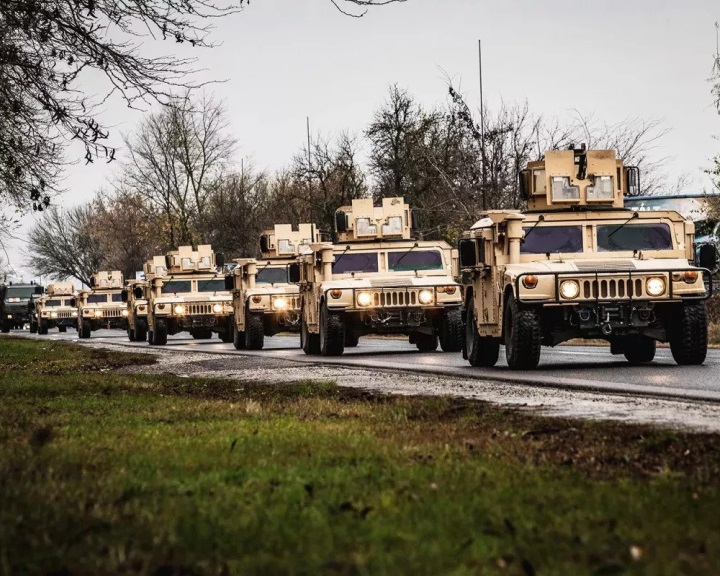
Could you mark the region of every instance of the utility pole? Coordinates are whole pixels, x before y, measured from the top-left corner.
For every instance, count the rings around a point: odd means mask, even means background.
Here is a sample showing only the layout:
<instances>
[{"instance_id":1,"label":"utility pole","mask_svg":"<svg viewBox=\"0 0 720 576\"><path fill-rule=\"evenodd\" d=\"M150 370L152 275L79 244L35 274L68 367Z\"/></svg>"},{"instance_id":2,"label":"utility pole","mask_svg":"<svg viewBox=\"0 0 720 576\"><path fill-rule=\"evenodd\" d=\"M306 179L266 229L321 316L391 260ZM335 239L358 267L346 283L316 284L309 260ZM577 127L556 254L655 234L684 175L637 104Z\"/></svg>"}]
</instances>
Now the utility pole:
<instances>
[{"instance_id":1,"label":"utility pole","mask_svg":"<svg viewBox=\"0 0 720 576\"><path fill-rule=\"evenodd\" d=\"M480 103L481 157L481 183L482 201L483 209L487 210L487 174L485 150L485 111L483 89L482 58L482 47L481 40L478 40L479 68Z\"/></svg>"}]
</instances>

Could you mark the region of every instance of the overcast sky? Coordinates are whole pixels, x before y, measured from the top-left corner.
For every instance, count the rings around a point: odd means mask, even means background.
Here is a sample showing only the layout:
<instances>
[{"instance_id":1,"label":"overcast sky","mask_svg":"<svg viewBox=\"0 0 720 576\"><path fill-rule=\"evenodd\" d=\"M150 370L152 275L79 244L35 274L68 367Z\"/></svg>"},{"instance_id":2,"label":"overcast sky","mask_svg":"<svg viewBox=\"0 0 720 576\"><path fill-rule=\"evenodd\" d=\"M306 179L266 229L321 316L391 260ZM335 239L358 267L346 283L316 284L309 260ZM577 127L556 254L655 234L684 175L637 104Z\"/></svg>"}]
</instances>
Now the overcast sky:
<instances>
[{"instance_id":1,"label":"overcast sky","mask_svg":"<svg viewBox=\"0 0 720 576\"><path fill-rule=\"evenodd\" d=\"M221 45L209 51L197 51L205 79L227 80L212 89L226 104L232 129L239 143L237 159L251 156L258 168L272 170L284 167L305 141L305 118L309 115L313 133L331 134L346 129L361 133L393 82L406 89L423 105L442 103L447 96L446 73L460 86L471 106L479 102L477 41L482 38L485 99L490 109L500 102L528 102L533 113L565 118L574 109L611 123L632 117L662 120L669 132L655 153L673 158L669 172L675 177L685 172L697 178L696 190L708 185L701 171L720 150L720 117L712 106L709 79L715 47L715 22L720 19L720 4L709 0L604 0L597 2L558 0L539 2L535 0L413 0L370 10L363 19L343 17L328 0L254 0L241 14L219 21L213 37ZM65 181L69 192L57 202L69 206L91 198L118 166L101 163L72 166ZM120 132L131 131L143 114L118 106L108 107L102 119L113 128L116 143ZM23 242L14 241L7 245L12 265L24 269ZM172 51L175 46L169 43L158 46ZM27 217L25 230L35 217Z\"/></svg>"}]
</instances>

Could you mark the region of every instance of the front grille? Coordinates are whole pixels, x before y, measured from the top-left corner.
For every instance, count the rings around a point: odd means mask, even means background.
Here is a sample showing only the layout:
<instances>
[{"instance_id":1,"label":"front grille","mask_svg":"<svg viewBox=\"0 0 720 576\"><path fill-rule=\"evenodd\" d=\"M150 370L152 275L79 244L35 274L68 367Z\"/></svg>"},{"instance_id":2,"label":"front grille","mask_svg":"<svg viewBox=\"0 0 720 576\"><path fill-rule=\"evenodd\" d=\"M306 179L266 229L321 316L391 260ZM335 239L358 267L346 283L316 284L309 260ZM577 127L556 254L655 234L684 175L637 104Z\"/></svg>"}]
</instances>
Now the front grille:
<instances>
[{"instance_id":1,"label":"front grille","mask_svg":"<svg viewBox=\"0 0 720 576\"><path fill-rule=\"evenodd\" d=\"M191 315L209 315L213 314L212 308L214 304L206 303L195 303L186 305L186 314Z\"/></svg>"},{"instance_id":2,"label":"front grille","mask_svg":"<svg viewBox=\"0 0 720 576\"><path fill-rule=\"evenodd\" d=\"M642 298L647 297L643 290L643 280L639 278L609 278L607 279L590 279L582 281L582 297L586 299L615 299Z\"/></svg>"},{"instance_id":3,"label":"front grille","mask_svg":"<svg viewBox=\"0 0 720 576\"><path fill-rule=\"evenodd\" d=\"M122 310L120 309L106 309L101 311L103 312L103 317L108 318L113 318L122 317Z\"/></svg>"},{"instance_id":4,"label":"front grille","mask_svg":"<svg viewBox=\"0 0 720 576\"><path fill-rule=\"evenodd\" d=\"M375 307L402 307L418 305L417 291L395 290L385 290L385 291L373 293L373 302Z\"/></svg>"},{"instance_id":5,"label":"front grille","mask_svg":"<svg viewBox=\"0 0 720 576\"><path fill-rule=\"evenodd\" d=\"M296 296L295 297L289 298L289 306L288 310L294 310L292 311L300 310L300 298Z\"/></svg>"},{"instance_id":6,"label":"front grille","mask_svg":"<svg viewBox=\"0 0 720 576\"><path fill-rule=\"evenodd\" d=\"M58 312L57 313L57 318L61 319L72 318L73 318L72 314L74 313L71 311L60 311Z\"/></svg>"}]
</instances>

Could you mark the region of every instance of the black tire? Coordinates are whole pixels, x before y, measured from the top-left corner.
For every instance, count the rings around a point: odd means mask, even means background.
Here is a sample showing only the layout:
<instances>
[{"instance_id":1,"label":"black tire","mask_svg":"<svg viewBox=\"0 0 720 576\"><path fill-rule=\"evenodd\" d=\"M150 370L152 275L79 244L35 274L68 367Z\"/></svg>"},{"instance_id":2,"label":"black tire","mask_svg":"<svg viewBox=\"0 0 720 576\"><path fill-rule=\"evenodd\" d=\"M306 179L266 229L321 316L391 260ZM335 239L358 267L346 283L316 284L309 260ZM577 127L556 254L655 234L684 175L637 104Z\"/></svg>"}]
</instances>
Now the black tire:
<instances>
[{"instance_id":1,"label":"black tire","mask_svg":"<svg viewBox=\"0 0 720 576\"><path fill-rule=\"evenodd\" d=\"M434 335L430 335L422 333L417 333L416 335L415 342L417 349L422 352L428 352L435 351L438 346L438 337Z\"/></svg>"},{"instance_id":2,"label":"black tire","mask_svg":"<svg viewBox=\"0 0 720 576\"><path fill-rule=\"evenodd\" d=\"M78 330L78 334L79 338L84 339L89 339L91 336L91 327L87 324L83 323L79 325Z\"/></svg>"},{"instance_id":3,"label":"black tire","mask_svg":"<svg viewBox=\"0 0 720 576\"><path fill-rule=\"evenodd\" d=\"M516 301L513 295L509 295L505 308L503 330L507 365L514 370L530 370L538 367L541 349L541 329L539 316L535 310L521 307Z\"/></svg>"},{"instance_id":4,"label":"black tire","mask_svg":"<svg viewBox=\"0 0 720 576\"><path fill-rule=\"evenodd\" d=\"M301 320L301 333L300 337L301 343L301 347L305 354L310 355L315 355L320 354L320 339L319 334L310 333L307 324L303 317Z\"/></svg>"},{"instance_id":5,"label":"black tire","mask_svg":"<svg viewBox=\"0 0 720 576\"><path fill-rule=\"evenodd\" d=\"M6 323L3 323L0 328L0 331L3 333L9 333L11 328L11 325Z\"/></svg>"},{"instance_id":6,"label":"black tire","mask_svg":"<svg viewBox=\"0 0 720 576\"><path fill-rule=\"evenodd\" d=\"M154 333L152 330L148 330L147 335L147 341L149 345L154 345Z\"/></svg>"},{"instance_id":7,"label":"black tire","mask_svg":"<svg viewBox=\"0 0 720 576\"><path fill-rule=\"evenodd\" d=\"M245 348L249 350L261 350L264 345L264 333L263 314L251 313L246 313L245 338Z\"/></svg>"},{"instance_id":8,"label":"black tire","mask_svg":"<svg viewBox=\"0 0 720 576\"><path fill-rule=\"evenodd\" d=\"M700 365L705 361L707 354L708 338L706 309L703 302L693 302L675 306L670 315L667 328L672 356L678 365Z\"/></svg>"},{"instance_id":9,"label":"black tire","mask_svg":"<svg viewBox=\"0 0 720 576\"><path fill-rule=\"evenodd\" d=\"M345 328L342 313L330 311L324 303L320 312L320 329L319 333L320 345L320 351L323 356L339 356L344 353L345 333Z\"/></svg>"},{"instance_id":10,"label":"black tire","mask_svg":"<svg viewBox=\"0 0 720 576\"><path fill-rule=\"evenodd\" d=\"M638 335L632 335L625 338L624 349L624 355L628 362L633 365L647 364L653 361L656 353L656 341L646 336Z\"/></svg>"},{"instance_id":11,"label":"black tire","mask_svg":"<svg viewBox=\"0 0 720 576\"><path fill-rule=\"evenodd\" d=\"M347 348L353 348L358 346L360 337L358 334L346 328L345 332L345 336L344 347Z\"/></svg>"},{"instance_id":12,"label":"black tire","mask_svg":"<svg viewBox=\"0 0 720 576\"><path fill-rule=\"evenodd\" d=\"M58 329L60 333L66 333L67 331L67 326L59 326Z\"/></svg>"},{"instance_id":13,"label":"black tire","mask_svg":"<svg viewBox=\"0 0 720 576\"><path fill-rule=\"evenodd\" d=\"M223 343L229 343L233 342L233 334L232 330L227 330L219 332L218 336Z\"/></svg>"},{"instance_id":14,"label":"black tire","mask_svg":"<svg viewBox=\"0 0 720 576\"><path fill-rule=\"evenodd\" d=\"M151 344L157 346L167 345L167 325L165 320L161 320L155 319L154 323L153 340Z\"/></svg>"},{"instance_id":15,"label":"black tire","mask_svg":"<svg viewBox=\"0 0 720 576\"><path fill-rule=\"evenodd\" d=\"M30 326L30 333L33 334L37 333L38 331L38 324L34 322L31 319Z\"/></svg>"},{"instance_id":16,"label":"black tire","mask_svg":"<svg viewBox=\"0 0 720 576\"><path fill-rule=\"evenodd\" d=\"M473 367L491 367L495 366L499 358L500 342L500 338L488 337L481 337L478 332L475 322L474 307L474 300L472 296L468 302L467 309L465 329L465 338L464 342L466 358Z\"/></svg>"},{"instance_id":17,"label":"black tire","mask_svg":"<svg viewBox=\"0 0 720 576\"><path fill-rule=\"evenodd\" d=\"M462 311L458 308L446 310L441 322L439 337L440 345L441 349L445 352L460 352L463 348L463 332Z\"/></svg>"},{"instance_id":18,"label":"black tire","mask_svg":"<svg viewBox=\"0 0 720 576\"><path fill-rule=\"evenodd\" d=\"M203 340L206 339L211 339L213 334L211 329L207 328L201 328L199 329L195 329L190 331L191 336L195 339Z\"/></svg>"},{"instance_id":19,"label":"black tire","mask_svg":"<svg viewBox=\"0 0 720 576\"><path fill-rule=\"evenodd\" d=\"M136 341L136 334L135 329L128 327L127 332L129 341L134 342Z\"/></svg>"},{"instance_id":20,"label":"black tire","mask_svg":"<svg viewBox=\"0 0 720 576\"><path fill-rule=\"evenodd\" d=\"M47 335L48 333L48 324L46 320L41 320L39 321L38 328L38 334L41 335Z\"/></svg>"},{"instance_id":21,"label":"black tire","mask_svg":"<svg viewBox=\"0 0 720 576\"><path fill-rule=\"evenodd\" d=\"M245 331L239 331L233 319L233 344L236 350L241 350L245 349Z\"/></svg>"}]
</instances>

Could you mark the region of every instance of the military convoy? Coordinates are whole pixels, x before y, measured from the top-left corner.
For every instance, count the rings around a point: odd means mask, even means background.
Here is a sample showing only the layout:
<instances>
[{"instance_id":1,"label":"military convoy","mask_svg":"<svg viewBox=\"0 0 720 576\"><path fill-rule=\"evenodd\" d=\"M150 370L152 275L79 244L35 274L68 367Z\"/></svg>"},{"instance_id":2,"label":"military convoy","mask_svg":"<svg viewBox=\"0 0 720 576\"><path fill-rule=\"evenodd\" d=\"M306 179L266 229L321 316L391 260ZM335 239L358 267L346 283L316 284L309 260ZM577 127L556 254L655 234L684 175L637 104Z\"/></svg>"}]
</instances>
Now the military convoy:
<instances>
[{"instance_id":1,"label":"military convoy","mask_svg":"<svg viewBox=\"0 0 720 576\"><path fill-rule=\"evenodd\" d=\"M91 278L91 284L89 289L80 291L77 299L78 313L78 336L82 339L90 338L93 331L105 328L119 329L123 330L127 329L127 320L128 314L126 305L122 300L122 291L124 284L123 274L119 271L98 271Z\"/></svg>"},{"instance_id":2,"label":"military convoy","mask_svg":"<svg viewBox=\"0 0 720 576\"><path fill-rule=\"evenodd\" d=\"M181 246L176 250L168 252L164 258L156 257L147 264L145 272L147 278L146 287L134 287L137 298L145 298L147 305L148 342L152 345L166 345L168 336L188 331L194 339L209 339L216 332L224 343L232 340L232 296L225 288L225 276L217 271L225 264L222 254L216 254L209 245L199 245L195 251L192 246Z\"/></svg>"},{"instance_id":3,"label":"military convoy","mask_svg":"<svg viewBox=\"0 0 720 576\"><path fill-rule=\"evenodd\" d=\"M54 283L48 285L46 294L41 296L31 303L30 332L47 336L49 329L58 328L59 332L64 333L69 328L77 329L78 317L75 289L71 283Z\"/></svg>"},{"instance_id":4,"label":"military convoy","mask_svg":"<svg viewBox=\"0 0 720 576\"><path fill-rule=\"evenodd\" d=\"M460 287L453 277L456 252L445 241L424 241L411 238L414 218L409 206L400 198L383 198L381 206L375 207L371 199L352 200L352 205L339 208L335 219L336 243L311 244L307 252L299 257L300 267L299 273L301 316L301 346L305 354L341 355L346 347L356 346L360 337L369 334L403 334L422 351L436 350L439 341L443 351L459 351L462 347L462 297Z\"/></svg>"},{"instance_id":5,"label":"military convoy","mask_svg":"<svg viewBox=\"0 0 720 576\"><path fill-rule=\"evenodd\" d=\"M401 197L386 198L376 207L371 199L357 199L335 211L335 240L329 243L314 224L278 225L261 236L261 258L240 258L224 269L224 258L207 245L185 246L146 261L143 278L124 284L121 272L97 272L90 287L73 300L71 285L55 284L35 304L30 300L43 292L37 285L0 286L3 332L31 320L31 330L44 334L55 325L62 331L76 322L81 339L100 327L127 329L129 339L162 346L170 335L186 331L197 339L211 338L214 333L237 349L260 350L266 337L282 332L300 332L300 345L306 354L340 355L367 334L404 336L421 351L461 352L472 366L495 366L503 345L509 369L534 369L539 363L542 346L554 346L572 339L607 340L612 354L622 354L631 365L652 362L658 342L668 342L674 360L681 365L702 364L707 354L707 321L704 301L712 292L711 273L717 269L717 250L713 242L697 242L694 222L671 209L631 210L624 205L625 196L639 190L639 170L624 165L613 151L581 148L547 151L542 160L530 162L520 175L520 188L527 210L486 210L459 241L457 250L445 242L417 239L415 214Z\"/></svg>"},{"instance_id":6,"label":"military convoy","mask_svg":"<svg viewBox=\"0 0 720 576\"><path fill-rule=\"evenodd\" d=\"M258 350L264 348L264 336L272 336L280 332L300 332L300 301L298 284L290 280L291 276L297 277L297 257L310 250L309 246L322 240L315 224L300 224L297 230L287 225L275 225L274 229L265 231L260 239L261 259L235 259L236 267L226 277L226 288L232 292L233 316L233 343L236 349Z\"/></svg>"},{"instance_id":7,"label":"military convoy","mask_svg":"<svg viewBox=\"0 0 720 576\"><path fill-rule=\"evenodd\" d=\"M711 247L700 255L700 268L687 264L695 258L693 244L694 226L674 211L639 212L623 208L623 195L638 184L638 170L623 165L613 151L579 149L547 152L543 160L532 162L521 174L521 191L529 206L526 211L505 210L482 213L474 226L462 236L459 246L461 276L464 285L465 331L464 357L474 366L494 366L498 360L500 344L504 344L507 363L511 369L534 369L538 364L542 345L553 346L574 338L608 340L613 354L623 354L632 365L653 361L657 342L669 342L674 360L681 365L703 363L707 348L707 321L703 300L709 296L702 278L714 267L716 252Z\"/></svg>"}]
</instances>

